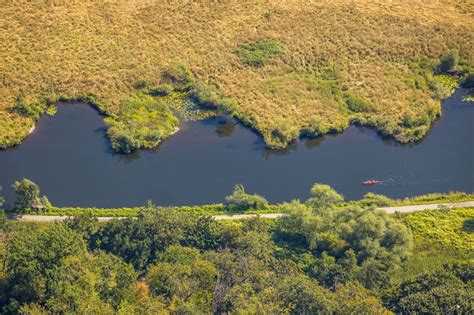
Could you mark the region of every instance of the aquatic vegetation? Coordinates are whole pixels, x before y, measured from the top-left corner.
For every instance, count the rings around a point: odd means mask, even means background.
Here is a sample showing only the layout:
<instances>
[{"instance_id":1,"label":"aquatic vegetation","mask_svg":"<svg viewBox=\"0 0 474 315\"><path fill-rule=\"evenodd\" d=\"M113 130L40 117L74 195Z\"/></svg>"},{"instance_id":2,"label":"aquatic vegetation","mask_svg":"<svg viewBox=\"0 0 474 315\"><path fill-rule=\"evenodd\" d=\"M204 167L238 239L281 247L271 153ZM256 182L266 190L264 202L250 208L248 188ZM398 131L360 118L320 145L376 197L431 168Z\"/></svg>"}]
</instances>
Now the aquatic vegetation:
<instances>
[{"instance_id":1,"label":"aquatic vegetation","mask_svg":"<svg viewBox=\"0 0 474 315\"><path fill-rule=\"evenodd\" d=\"M151 148L157 145L163 139L169 136L178 129L178 120L171 112L167 104L161 100L145 95L137 95L136 97L128 99L122 103L121 108L116 117L108 117L103 120L108 125L107 134L111 141L112 147L115 151L123 153L129 153L140 148Z\"/></svg>"}]
</instances>

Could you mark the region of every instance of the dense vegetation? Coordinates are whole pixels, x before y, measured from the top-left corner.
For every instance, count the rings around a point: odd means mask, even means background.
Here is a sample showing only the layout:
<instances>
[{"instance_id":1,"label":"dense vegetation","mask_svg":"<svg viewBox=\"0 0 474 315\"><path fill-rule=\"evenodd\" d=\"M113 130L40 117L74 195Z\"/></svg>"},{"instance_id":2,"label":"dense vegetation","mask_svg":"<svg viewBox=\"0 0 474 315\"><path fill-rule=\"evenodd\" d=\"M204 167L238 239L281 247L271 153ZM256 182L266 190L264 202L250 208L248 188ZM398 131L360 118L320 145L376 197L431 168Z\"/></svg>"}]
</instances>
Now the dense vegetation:
<instances>
[{"instance_id":1,"label":"dense vegetation","mask_svg":"<svg viewBox=\"0 0 474 315\"><path fill-rule=\"evenodd\" d=\"M207 313L362 314L366 313L387 314L391 311L403 313L469 313L473 306L472 296L474 278L472 221L474 217L474 209L443 210L416 213L397 218L372 208L353 204L335 207L344 199L327 185L314 185L310 198L304 202L296 201L278 206L289 215L277 220L248 219L237 222L219 222L208 217L148 205L142 208L137 218L100 223L93 217L82 215L61 223L39 224L9 221L0 215L0 307L3 313L43 314L60 313L99 314L141 314L176 313L199 314ZM417 260L417 256L427 245L432 256L451 247L455 254L440 261ZM242 187L236 187L231 202L249 200L252 207L255 196L246 194ZM444 242L448 235L454 242Z\"/></svg>"},{"instance_id":2,"label":"dense vegetation","mask_svg":"<svg viewBox=\"0 0 474 315\"><path fill-rule=\"evenodd\" d=\"M340 0L316 2L296 1L242 1L144 1L136 0L123 2L93 1L74 3L51 1L16 1L3 4L0 8L0 39L4 48L0 52L0 148L16 145L26 137L40 115L59 99L88 101L112 119L110 135L116 149L124 143L125 152L137 146L149 147L174 130L175 121L161 101L142 110L141 90L149 85L159 97L174 90L166 81L166 69L175 63L185 61L196 82L193 96L204 105L214 105L223 101L236 117L262 134L268 146L282 147L302 134L314 135L342 131L352 120L375 127L382 132L404 142L420 139L440 113L440 101L466 76L464 85L469 86L473 63L473 30L472 7L466 0L433 1L344 1ZM187 97L166 99L164 104L172 109L181 107ZM159 132L147 130L157 125L161 127ZM133 103L135 107L124 109L124 103Z\"/></svg>"}]
</instances>

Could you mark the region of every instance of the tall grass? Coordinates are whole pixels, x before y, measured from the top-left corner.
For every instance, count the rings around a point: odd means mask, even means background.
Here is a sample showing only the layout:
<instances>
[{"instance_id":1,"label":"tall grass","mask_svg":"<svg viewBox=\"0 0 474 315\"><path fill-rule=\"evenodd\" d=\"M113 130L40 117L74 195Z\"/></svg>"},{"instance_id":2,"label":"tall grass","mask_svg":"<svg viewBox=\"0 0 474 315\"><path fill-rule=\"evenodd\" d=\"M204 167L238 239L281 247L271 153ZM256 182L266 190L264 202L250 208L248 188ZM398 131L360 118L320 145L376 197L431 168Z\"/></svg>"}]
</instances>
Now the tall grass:
<instances>
[{"instance_id":1,"label":"tall grass","mask_svg":"<svg viewBox=\"0 0 474 315\"><path fill-rule=\"evenodd\" d=\"M403 142L415 140L426 134L435 118L440 114L440 90L430 82L429 72L437 69L440 57L455 48L459 53L459 69L470 69L474 64L474 21L472 17L472 6L463 0L431 1L370 1L366 0L302 1L244 1L160 1L156 0L106 1L20 1L3 1L0 11L0 148L21 143L35 123L36 116L16 110L18 95L22 95L24 104L39 104L45 97L54 96L72 99L90 98L104 112L112 116L119 115L123 101L132 97L145 82L151 86L160 84L164 70L172 63L185 61L196 81L215 87L219 92L207 95L209 102L219 95L235 101L235 115L259 131L270 146L283 146L309 128L317 133L343 130L351 119L373 126ZM342 103L336 87L357 96L356 102ZM329 72L337 74L330 79L325 76ZM248 66L249 60L260 67ZM235 53L240 49L246 50L244 54Z\"/></svg>"}]
</instances>

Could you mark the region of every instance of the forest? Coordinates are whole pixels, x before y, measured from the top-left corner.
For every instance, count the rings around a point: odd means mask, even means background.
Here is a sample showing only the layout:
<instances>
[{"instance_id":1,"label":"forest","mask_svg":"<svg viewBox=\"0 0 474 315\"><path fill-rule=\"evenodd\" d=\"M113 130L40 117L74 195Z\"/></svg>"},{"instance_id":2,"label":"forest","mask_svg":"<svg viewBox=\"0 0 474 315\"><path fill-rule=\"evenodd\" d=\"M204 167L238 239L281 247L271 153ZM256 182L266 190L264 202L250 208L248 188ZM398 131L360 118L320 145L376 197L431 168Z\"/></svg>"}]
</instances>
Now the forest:
<instances>
[{"instance_id":1,"label":"forest","mask_svg":"<svg viewBox=\"0 0 474 315\"><path fill-rule=\"evenodd\" d=\"M305 314L388 314L392 313L445 314L468 314L473 308L474 262L473 209L444 209L392 215L375 209L377 202L342 203L342 196L328 186L316 184L311 191L311 197L304 201L295 200L278 206L287 216L274 220L257 218L235 221L217 221L208 216L183 212L176 209L159 207L149 204L140 209L138 217L100 223L88 213L61 222L49 223L11 221L3 214L0 220L0 308L6 314L183 314L231 314L252 313ZM229 203L239 207L268 206L262 197L245 193L242 186L226 199ZM384 200L372 196L372 200Z\"/></svg>"}]
</instances>

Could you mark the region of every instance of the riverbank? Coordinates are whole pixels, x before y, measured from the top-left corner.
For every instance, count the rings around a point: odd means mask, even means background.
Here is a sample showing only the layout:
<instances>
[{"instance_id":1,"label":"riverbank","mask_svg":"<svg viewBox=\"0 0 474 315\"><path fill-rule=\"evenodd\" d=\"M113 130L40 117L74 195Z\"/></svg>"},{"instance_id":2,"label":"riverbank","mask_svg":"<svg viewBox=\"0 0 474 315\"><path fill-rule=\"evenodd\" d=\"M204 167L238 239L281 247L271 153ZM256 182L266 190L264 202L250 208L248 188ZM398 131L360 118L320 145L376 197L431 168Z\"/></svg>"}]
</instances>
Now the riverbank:
<instances>
[{"instance_id":1,"label":"riverbank","mask_svg":"<svg viewBox=\"0 0 474 315\"><path fill-rule=\"evenodd\" d=\"M474 208L474 200L465 202L459 203L426 204L424 205L388 207L376 208L378 210L391 214L402 213L402 214L428 210L445 210L463 208ZM262 209L262 213L246 214L228 214L216 215L210 216L215 220L239 220L252 218L273 219L281 218L287 214L283 213L269 213ZM73 218L73 214L69 215L60 216L56 215L24 215L11 217L12 220L18 221L41 222L47 222L62 221ZM129 217L134 217L137 215L127 216L97 216L91 212L91 215L96 217L99 222L107 222L116 219L123 219Z\"/></svg>"},{"instance_id":2,"label":"riverbank","mask_svg":"<svg viewBox=\"0 0 474 315\"><path fill-rule=\"evenodd\" d=\"M407 198L403 200L393 200L383 196L369 195L365 198L357 201L353 201L340 204L338 207L355 206L378 208L391 214L418 211L428 209L449 208L470 207L474 207L474 194L458 193L452 193L450 194L435 194L411 198ZM238 210L231 206L222 204L215 204L213 205L170 207L160 207L158 208L192 215L207 216L211 216L218 219L231 218L242 218L259 216L271 218L276 218L282 216L280 204L270 205L263 209L256 209ZM38 211L33 211L25 214L26 217L31 216L65 218L69 216L88 215L107 218L128 217L135 217L147 207L123 208L112 208L108 209L102 208L58 207L51 207Z\"/></svg>"},{"instance_id":3,"label":"riverbank","mask_svg":"<svg viewBox=\"0 0 474 315\"><path fill-rule=\"evenodd\" d=\"M471 191L474 184L468 170L473 169L473 158L469 143L473 142L472 125L474 110L472 104L462 101L466 92L459 90L443 103L443 115L436 123L429 135L420 142L412 145L402 145L392 140L381 137L373 129L352 126L342 133L311 139L304 139L283 150L267 150L262 140L250 130L231 119L222 117L209 118L202 121L182 121L180 131L150 150L140 150L128 155L116 154L111 150L109 141L103 136L107 127L103 122L103 117L85 103L61 105L54 117L44 115L38 123L35 132L21 145L11 150L0 151L0 181L8 206L13 200L12 183L26 176L39 184L54 205L62 207L68 206L110 208L141 206L148 200L163 206L178 205L198 205L219 203L235 184L240 184L265 197L273 204L296 199L305 199L309 189L314 182L326 183L336 188L350 201L359 199L369 192L397 198L427 194L432 192ZM377 179L382 183L371 187L360 185L366 179Z\"/></svg>"}]
</instances>

